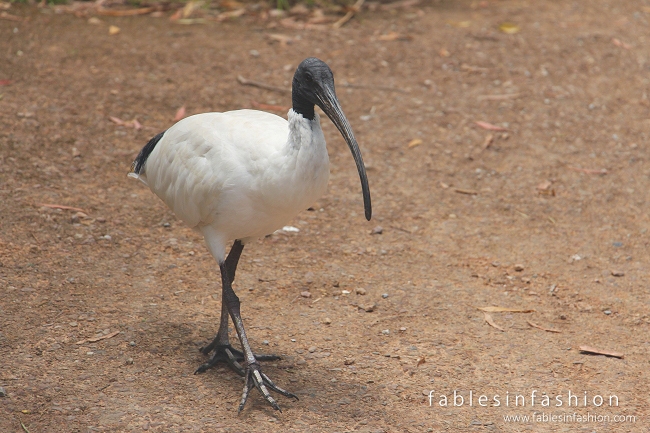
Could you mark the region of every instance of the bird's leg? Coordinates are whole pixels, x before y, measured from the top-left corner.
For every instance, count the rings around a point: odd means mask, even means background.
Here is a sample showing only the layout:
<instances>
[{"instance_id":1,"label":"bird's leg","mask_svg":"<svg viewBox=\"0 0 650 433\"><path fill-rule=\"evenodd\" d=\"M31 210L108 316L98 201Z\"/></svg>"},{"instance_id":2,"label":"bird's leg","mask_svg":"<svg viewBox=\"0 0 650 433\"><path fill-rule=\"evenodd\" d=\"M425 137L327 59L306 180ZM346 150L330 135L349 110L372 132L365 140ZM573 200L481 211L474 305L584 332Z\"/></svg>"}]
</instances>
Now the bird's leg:
<instances>
[{"instance_id":1,"label":"bird's leg","mask_svg":"<svg viewBox=\"0 0 650 433\"><path fill-rule=\"evenodd\" d=\"M258 361L251 350L246 334L240 312L240 301L231 286L227 267L225 263L220 263L222 278L222 283L223 297L229 313L232 319L242 347L244 356L245 378L245 383L241 401L239 407L239 411L242 410L247 400L250 391L254 385L275 410L280 410L279 406L269 392L270 389L287 397L298 398L297 396L283 389L278 387L262 372Z\"/></svg>"},{"instance_id":2,"label":"bird's leg","mask_svg":"<svg viewBox=\"0 0 650 433\"><path fill-rule=\"evenodd\" d=\"M242 376L246 373L239 362L244 360L244 353L232 347L229 342L228 330L229 318L228 310L226 305L225 292L222 287L222 303L220 325L217 335L210 344L200 349L204 355L209 355L212 351L216 351L209 361L201 365L195 372L195 374L203 372L221 362L225 362L236 372ZM224 263L227 270L230 283L234 282L237 265L243 249L243 245L238 239L233 245ZM256 355L256 357L259 361L275 360L282 359L277 355Z\"/></svg>"}]
</instances>

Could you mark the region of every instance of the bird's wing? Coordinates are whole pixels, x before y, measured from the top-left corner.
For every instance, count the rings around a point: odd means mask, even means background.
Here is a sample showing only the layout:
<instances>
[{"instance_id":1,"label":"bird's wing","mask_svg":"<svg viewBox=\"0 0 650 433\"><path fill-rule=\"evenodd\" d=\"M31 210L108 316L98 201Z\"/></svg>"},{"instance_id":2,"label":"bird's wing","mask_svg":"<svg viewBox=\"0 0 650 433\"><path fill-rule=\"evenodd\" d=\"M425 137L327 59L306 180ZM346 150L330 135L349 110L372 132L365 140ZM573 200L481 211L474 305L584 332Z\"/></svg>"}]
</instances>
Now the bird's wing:
<instances>
[{"instance_id":1,"label":"bird's wing","mask_svg":"<svg viewBox=\"0 0 650 433\"><path fill-rule=\"evenodd\" d=\"M167 130L148 157L142 175L150 188L157 195L173 210L176 215L192 227L211 224L220 213L246 205L245 201L252 196L249 191L257 189L270 159L286 145L288 134L287 121L278 116L256 110L240 110L223 113L205 113L183 119Z\"/></svg>"}]
</instances>

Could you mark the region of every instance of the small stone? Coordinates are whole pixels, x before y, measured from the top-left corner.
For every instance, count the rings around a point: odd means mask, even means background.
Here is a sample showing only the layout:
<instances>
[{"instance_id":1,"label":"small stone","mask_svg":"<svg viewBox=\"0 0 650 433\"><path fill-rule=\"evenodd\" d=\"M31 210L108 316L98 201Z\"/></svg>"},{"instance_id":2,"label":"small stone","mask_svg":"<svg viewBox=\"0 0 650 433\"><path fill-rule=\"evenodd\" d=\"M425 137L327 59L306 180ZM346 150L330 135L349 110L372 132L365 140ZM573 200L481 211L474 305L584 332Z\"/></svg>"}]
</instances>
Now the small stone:
<instances>
[{"instance_id":1,"label":"small stone","mask_svg":"<svg viewBox=\"0 0 650 433\"><path fill-rule=\"evenodd\" d=\"M382 298L386 299L387 298L389 297L388 293L384 293L383 295L382 293Z\"/></svg>"},{"instance_id":2,"label":"small stone","mask_svg":"<svg viewBox=\"0 0 650 433\"><path fill-rule=\"evenodd\" d=\"M390 334L390 330L386 329L384 330L382 330L382 334L384 335L388 335Z\"/></svg>"},{"instance_id":3,"label":"small stone","mask_svg":"<svg viewBox=\"0 0 650 433\"><path fill-rule=\"evenodd\" d=\"M343 290L340 292L344 295L349 295L351 292L347 290Z\"/></svg>"},{"instance_id":4,"label":"small stone","mask_svg":"<svg viewBox=\"0 0 650 433\"><path fill-rule=\"evenodd\" d=\"M71 220L72 223L77 223L82 219L84 219L88 217L84 212L76 212L76 213L72 215Z\"/></svg>"},{"instance_id":5,"label":"small stone","mask_svg":"<svg viewBox=\"0 0 650 433\"><path fill-rule=\"evenodd\" d=\"M290 339L292 340L290 341L295 343L296 341L296 339Z\"/></svg>"},{"instance_id":6,"label":"small stone","mask_svg":"<svg viewBox=\"0 0 650 433\"><path fill-rule=\"evenodd\" d=\"M623 271L619 270L612 270L611 273L612 276L617 277L621 277L625 275Z\"/></svg>"},{"instance_id":7,"label":"small stone","mask_svg":"<svg viewBox=\"0 0 650 433\"><path fill-rule=\"evenodd\" d=\"M7 393L5 389L2 387L0 387L0 398L5 397L7 397Z\"/></svg>"},{"instance_id":8,"label":"small stone","mask_svg":"<svg viewBox=\"0 0 650 433\"><path fill-rule=\"evenodd\" d=\"M360 306L360 309L361 307L364 311L368 312L372 312L375 310L376 306L376 304L368 304L370 305Z\"/></svg>"},{"instance_id":9,"label":"small stone","mask_svg":"<svg viewBox=\"0 0 650 433\"><path fill-rule=\"evenodd\" d=\"M100 223L105 223L106 221L107 220L103 217L98 217L97 216L96 221Z\"/></svg>"},{"instance_id":10,"label":"small stone","mask_svg":"<svg viewBox=\"0 0 650 433\"><path fill-rule=\"evenodd\" d=\"M355 359L353 358L345 358L344 363L346 365L351 365L355 363Z\"/></svg>"},{"instance_id":11,"label":"small stone","mask_svg":"<svg viewBox=\"0 0 650 433\"><path fill-rule=\"evenodd\" d=\"M323 321L323 323L328 325L332 323L332 320L328 317L326 317Z\"/></svg>"},{"instance_id":12,"label":"small stone","mask_svg":"<svg viewBox=\"0 0 650 433\"><path fill-rule=\"evenodd\" d=\"M301 296L305 298L311 298L312 296L312 294L308 291L303 291L302 293L301 291Z\"/></svg>"},{"instance_id":13,"label":"small stone","mask_svg":"<svg viewBox=\"0 0 650 433\"><path fill-rule=\"evenodd\" d=\"M524 266L520 264L515 264L514 269L515 271L520 272L524 270Z\"/></svg>"},{"instance_id":14,"label":"small stone","mask_svg":"<svg viewBox=\"0 0 650 433\"><path fill-rule=\"evenodd\" d=\"M400 332L404 332L408 329L405 327L400 327L399 330Z\"/></svg>"},{"instance_id":15,"label":"small stone","mask_svg":"<svg viewBox=\"0 0 650 433\"><path fill-rule=\"evenodd\" d=\"M312 346L308 348L308 352L313 353L318 349L314 346Z\"/></svg>"},{"instance_id":16,"label":"small stone","mask_svg":"<svg viewBox=\"0 0 650 433\"><path fill-rule=\"evenodd\" d=\"M363 288L356 288L355 291L356 294L359 295L366 295L366 290Z\"/></svg>"},{"instance_id":17,"label":"small stone","mask_svg":"<svg viewBox=\"0 0 650 433\"><path fill-rule=\"evenodd\" d=\"M78 326L78 323L75 321L72 322L71 323L70 321L69 326L74 327Z\"/></svg>"},{"instance_id":18,"label":"small stone","mask_svg":"<svg viewBox=\"0 0 650 433\"><path fill-rule=\"evenodd\" d=\"M132 365L134 362L133 358L128 358L125 362L126 365Z\"/></svg>"},{"instance_id":19,"label":"small stone","mask_svg":"<svg viewBox=\"0 0 650 433\"><path fill-rule=\"evenodd\" d=\"M612 311L608 309L606 310L604 310L603 313L607 315L611 315L612 313Z\"/></svg>"},{"instance_id":20,"label":"small stone","mask_svg":"<svg viewBox=\"0 0 650 433\"><path fill-rule=\"evenodd\" d=\"M372 230L371 234L382 234L383 232L383 228L381 226L377 226Z\"/></svg>"},{"instance_id":21,"label":"small stone","mask_svg":"<svg viewBox=\"0 0 650 433\"><path fill-rule=\"evenodd\" d=\"M250 50L249 53L252 57L259 57L260 55L259 51L252 49L254 50Z\"/></svg>"},{"instance_id":22,"label":"small stone","mask_svg":"<svg viewBox=\"0 0 650 433\"><path fill-rule=\"evenodd\" d=\"M129 345L133 347L137 345L136 344L134 341L130 341L129 344Z\"/></svg>"},{"instance_id":23,"label":"small stone","mask_svg":"<svg viewBox=\"0 0 650 433\"><path fill-rule=\"evenodd\" d=\"M171 224L167 222L165 222L164 224L163 222L163 227L167 228L171 227Z\"/></svg>"},{"instance_id":24,"label":"small stone","mask_svg":"<svg viewBox=\"0 0 650 433\"><path fill-rule=\"evenodd\" d=\"M560 314L560 319L562 320L566 320L567 318L567 316L563 314L561 316Z\"/></svg>"},{"instance_id":25,"label":"small stone","mask_svg":"<svg viewBox=\"0 0 650 433\"><path fill-rule=\"evenodd\" d=\"M263 340L262 344L267 345L269 345L269 341L267 340Z\"/></svg>"}]
</instances>

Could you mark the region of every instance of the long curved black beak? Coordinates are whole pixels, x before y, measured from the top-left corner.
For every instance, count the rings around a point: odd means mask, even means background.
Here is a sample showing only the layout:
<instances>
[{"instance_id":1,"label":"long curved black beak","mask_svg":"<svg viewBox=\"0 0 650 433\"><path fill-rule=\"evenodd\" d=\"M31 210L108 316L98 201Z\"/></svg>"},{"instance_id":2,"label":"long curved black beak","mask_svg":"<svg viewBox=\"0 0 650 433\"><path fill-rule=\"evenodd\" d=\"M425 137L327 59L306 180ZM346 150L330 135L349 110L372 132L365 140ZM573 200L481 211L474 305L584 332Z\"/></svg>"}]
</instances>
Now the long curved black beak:
<instances>
[{"instance_id":1,"label":"long curved black beak","mask_svg":"<svg viewBox=\"0 0 650 433\"><path fill-rule=\"evenodd\" d=\"M333 88L327 86L322 94L318 94L319 106L332 121L342 135L349 147L355 161L361 182L364 206L366 220L371 220L372 211L370 192L364 164L359 147L348 120L342 110Z\"/></svg>"}]
</instances>

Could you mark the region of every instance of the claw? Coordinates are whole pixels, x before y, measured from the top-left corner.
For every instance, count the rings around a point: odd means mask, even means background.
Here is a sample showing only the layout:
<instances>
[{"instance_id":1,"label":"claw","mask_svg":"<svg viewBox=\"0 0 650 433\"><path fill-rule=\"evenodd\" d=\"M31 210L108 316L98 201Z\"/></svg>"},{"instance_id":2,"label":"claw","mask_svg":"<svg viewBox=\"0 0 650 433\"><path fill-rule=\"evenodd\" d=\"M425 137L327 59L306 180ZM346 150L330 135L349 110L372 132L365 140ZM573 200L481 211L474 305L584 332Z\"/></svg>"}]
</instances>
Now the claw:
<instances>
[{"instance_id":1,"label":"claw","mask_svg":"<svg viewBox=\"0 0 650 433\"><path fill-rule=\"evenodd\" d=\"M259 364L253 363L247 366L246 370L245 383L238 412L242 411L248 398L251 389L254 385L269 404L276 410L282 412L276 401L270 394L269 389L275 392L277 392L287 397L298 399L297 396L289 392L278 387L269 379L267 375L261 372Z\"/></svg>"}]
</instances>

